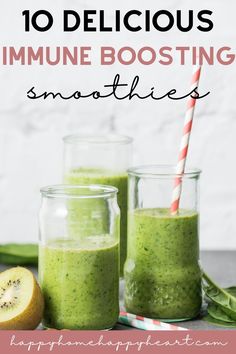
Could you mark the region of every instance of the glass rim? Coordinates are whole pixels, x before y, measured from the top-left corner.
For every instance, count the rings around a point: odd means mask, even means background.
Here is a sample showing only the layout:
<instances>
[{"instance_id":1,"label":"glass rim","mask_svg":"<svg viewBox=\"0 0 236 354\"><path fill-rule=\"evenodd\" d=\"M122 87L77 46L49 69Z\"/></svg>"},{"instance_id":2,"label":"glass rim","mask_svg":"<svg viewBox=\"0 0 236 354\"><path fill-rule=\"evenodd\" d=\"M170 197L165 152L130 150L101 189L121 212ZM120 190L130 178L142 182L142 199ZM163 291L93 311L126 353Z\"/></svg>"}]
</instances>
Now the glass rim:
<instances>
[{"instance_id":1,"label":"glass rim","mask_svg":"<svg viewBox=\"0 0 236 354\"><path fill-rule=\"evenodd\" d=\"M183 174L179 174L175 172L176 170L176 165L156 164L152 164L154 165L145 165L135 166L127 170L128 175L146 178L169 178L167 177L173 178L178 177L185 178L194 178L199 177L202 171L198 168L196 168L188 167Z\"/></svg>"},{"instance_id":2,"label":"glass rim","mask_svg":"<svg viewBox=\"0 0 236 354\"><path fill-rule=\"evenodd\" d=\"M71 144L75 143L86 144L92 144L96 145L96 144L100 145L105 144L121 144L119 145L129 144L133 142L133 138L125 135L123 135L108 133L110 134L91 134L87 135L79 134L73 134L65 136L63 138L64 143L68 143Z\"/></svg>"},{"instance_id":3,"label":"glass rim","mask_svg":"<svg viewBox=\"0 0 236 354\"><path fill-rule=\"evenodd\" d=\"M78 185L71 185L60 184L56 185L52 185L43 187L40 190L42 196L50 198L79 199L107 198L118 194L118 189L115 187L107 185L93 184L88 185L84 184ZM79 191L84 191L84 193L79 194Z\"/></svg>"}]
</instances>

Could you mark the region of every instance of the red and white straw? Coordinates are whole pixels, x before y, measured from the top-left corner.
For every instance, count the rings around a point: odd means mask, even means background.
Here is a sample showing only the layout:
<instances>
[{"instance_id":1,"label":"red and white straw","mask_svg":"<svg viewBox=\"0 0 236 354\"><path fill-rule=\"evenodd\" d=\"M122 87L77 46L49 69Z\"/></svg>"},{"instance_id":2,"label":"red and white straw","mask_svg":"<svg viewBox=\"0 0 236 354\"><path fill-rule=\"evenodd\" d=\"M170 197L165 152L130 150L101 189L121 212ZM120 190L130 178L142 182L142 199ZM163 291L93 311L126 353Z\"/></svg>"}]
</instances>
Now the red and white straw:
<instances>
[{"instance_id":1,"label":"red and white straw","mask_svg":"<svg viewBox=\"0 0 236 354\"><path fill-rule=\"evenodd\" d=\"M158 320L148 318L129 313L122 311L121 310L120 315L118 321L119 323L143 330L179 330L188 330L188 329L168 323L162 322Z\"/></svg>"},{"instance_id":2,"label":"red and white straw","mask_svg":"<svg viewBox=\"0 0 236 354\"><path fill-rule=\"evenodd\" d=\"M180 150L176 170L176 174L178 175L175 179L174 183L174 187L172 195L171 210L171 215L175 215L178 213L181 194L182 186L182 175L184 174L189 144L194 114L195 107L196 103L196 99L193 97L189 97L187 104L187 109L186 111L184 124L183 133L181 141ZM198 87L201 71L201 66L194 66L192 78L191 83L191 91Z\"/></svg>"}]
</instances>

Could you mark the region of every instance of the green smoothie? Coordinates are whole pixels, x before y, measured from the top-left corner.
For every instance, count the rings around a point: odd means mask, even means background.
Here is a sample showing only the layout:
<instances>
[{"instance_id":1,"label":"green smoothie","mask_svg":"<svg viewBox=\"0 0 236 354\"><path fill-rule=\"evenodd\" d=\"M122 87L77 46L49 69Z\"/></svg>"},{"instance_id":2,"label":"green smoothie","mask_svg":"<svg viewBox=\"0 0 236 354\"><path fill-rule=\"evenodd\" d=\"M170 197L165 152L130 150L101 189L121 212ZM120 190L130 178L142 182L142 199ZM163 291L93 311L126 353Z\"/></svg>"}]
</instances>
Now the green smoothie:
<instances>
[{"instance_id":1,"label":"green smoothie","mask_svg":"<svg viewBox=\"0 0 236 354\"><path fill-rule=\"evenodd\" d=\"M40 247L39 260L39 278L41 286L45 299L45 310L43 323L46 327L60 329L74 329L91 330L108 329L113 327L118 319L119 311L119 244L110 235L106 235L77 240L67 240L59 239L52 241L46 245Z\"/></svg>"},{"instance_id":2,"label":"green smoothie","mask_svg":"<svg viewBox=\"0 0 236 354\"><path fill-rule=\"evenodd\" d=\"M125 279L126 283L125 294L125 302L127 310L132 313L148 317L154 318L174 320L187 319L197 316L200 310L202 301L201 288L201 271L199 265L198 215L198 214L190 210L180 210L178 215L172 217L168 209L137 209L129 214L128 233L128 253L125 265Z\"/></svg>"},{"instance_id":3,"label":"green smoothie","mask_svg":"<svg viewBox=\"0 0 236 354\"><path fill-rule=\"evenodd\" d=\"M116 187L119 191L117 197L118 203L121 213L120 238L120 275L123 276L123 268L126 257L127 251L127 182L127 174L123 173L118 173L106 170L80 168L72 170L71 173L67 174L64 179L65 183L74 185L75 184L97 184L110 185ZM107 225L106 221L102 224L101 217L99 221L94 220L95 226L101 230L104 224ZM98 209L102 210L101 209L101 205L98 205ZM105 234L108 230L103 229L103 231ZM71 213L73 208L70 208L70 215ZM76 213L76 208L74 208L74 213ZM97 203L103 203L98 201ZM90 225L91 227L91 220Z\"/></svg>"}]
</instances>

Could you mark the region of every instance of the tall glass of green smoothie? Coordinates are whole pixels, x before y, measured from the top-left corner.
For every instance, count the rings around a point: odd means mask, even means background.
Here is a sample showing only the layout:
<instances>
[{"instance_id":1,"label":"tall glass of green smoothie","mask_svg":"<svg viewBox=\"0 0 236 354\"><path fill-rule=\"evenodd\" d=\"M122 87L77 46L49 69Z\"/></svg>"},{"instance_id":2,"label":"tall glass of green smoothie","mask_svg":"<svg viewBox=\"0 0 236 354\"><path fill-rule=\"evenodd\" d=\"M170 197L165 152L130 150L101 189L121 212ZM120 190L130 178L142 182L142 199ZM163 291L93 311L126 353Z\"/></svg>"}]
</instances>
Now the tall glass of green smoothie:
<instances>
[{"instance_id":1,"label":"tall glass of green smoothie","mask_svg":"<svg viewBox=\"0 0 236 354\"><path fill-rule=\"evenodd\" d=\"M173 182L175 178L175 167L154 165L134 168L129 170L129 203L128 226L128 251L125 266L125 303L127 311L147 317L171 321L185 320L196 317L199 313L202 301L201 278L201 272L199 262L199 233L198 224L199 220L198 203L198 182L200 173L198 169L187 170L182 177L182 189L180 209L176 215L171 215L170 206L173 187Z\"/></svg>"},{"instance_id":2,"label":"tall glass of green smoothie","mask_svg":"<svg viewBox=\"0 0 236 354\"><path fill-rule=\"evenodd\" d=\"M64 138L64 183L73 185L84 184L102 184L114 186L118 189L118 203L121 213L120 238L120 275L123 276L123 268L127 252L127 185L128 183L127 170L130 166L132 150L132 138L117 135L91 136L71 135ZM76 209L74 208L74 216L76 219ZM99 227L103 227L101 224Z\"/></svg>"},{"instance_id":3,"label":"tall glass of green smoothie","mask_svg":"<svg viewBox=\"0 0 236 354\"><path fill-rule=\"evenodd\" d=\"M39 217L40 225L39 274L39 279L45 300L45 309L43 323L44 327L59 329L103 330L112 328L117 321L119 313L119 240L120 214L116 196L118 191L115 187L97 185L81 186L59 185L41 189L42 201Z\"/></svg>"}]
</instances>

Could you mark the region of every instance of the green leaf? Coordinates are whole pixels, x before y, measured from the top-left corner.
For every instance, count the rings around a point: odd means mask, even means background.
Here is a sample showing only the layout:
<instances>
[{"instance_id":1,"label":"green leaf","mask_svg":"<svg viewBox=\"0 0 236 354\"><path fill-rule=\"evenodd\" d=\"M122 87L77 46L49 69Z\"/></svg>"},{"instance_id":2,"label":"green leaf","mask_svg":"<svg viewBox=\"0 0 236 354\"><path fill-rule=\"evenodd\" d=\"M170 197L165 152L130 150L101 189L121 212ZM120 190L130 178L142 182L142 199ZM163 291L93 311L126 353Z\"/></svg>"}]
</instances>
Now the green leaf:
<instances>
[{"instance_id":1,"label":"green leaf","mask_svg":"<svg viewBox=\"0 0 236 354\"><path fill-rule=\"evenodd\" d=\"M219 306L221 310L225 312L226 316L227 315L235 321L236 321L236 297L231 293L234 293L234 288L232 291L232 286L230 292L227 290L220 287L212 281L206 273L203 273L203 278L207 284L207 285L203 284L203 288L206 295L213 303Z\"/></svg>"},{"instance_id":2,"label":"green leaf","mask_svg":"<svg viewBox=\"0 0 236 354\"><path fill-rule=\"evenodd\" d=\"M211 303L208 306L207 310L209 315L215 319L218 320L231 323L232 323L236 322L224 312L221 308L222 307L215 305L217 304Z\"/></svg>"},{"instance_id":3,"label":"green leaf","mask_svg":"<svg viewBox=\"0 0 236 354\"><path fill-rule=\"evenodd\" d=\"M38 245L36 244L23 244L9 243L0 246L0 262L1 264L18 265L37 265L38 259Z\"/></svg>"},{"instance_id":4,"label":"green leaf","mask_svg":"<svg viewBox=\"0 0 236 354\"><path fill-rule=\"evenodd\" d=\"M0 245L0 253L16 255L24 256L25 257L29 257L38 256L38 246L37 244L27 243L8 243L6 244Z\"/></svg>"},{"instance_id":5,"label":"green leaf","mask_svg":"<svg viewBox=\"0 0 236 354\"><path fill-rule=\"evenodd\" d=\"M236 297L236 286L231 286L233 287L224 288L224 290L231 294L232 296Z\"/></svg>"},{"instance_id":6,"label":"green leaf","mask_svg":"<svg viewBox=\"0 0 236 354\"><path fill-rule=\"evenodd\" d=\"M230 293L225 289L222 288L213 282L206 274L207 273L203 273L203 278L207 283L207 285L203 284L203 287L206 294L212 301L220 305L236 311L236 297Z\"/></svg>"},{"instance_id":7,"label":"green leaf","mask_svg":"<svg viewBox=\"0 0 236 354\"><path fill-rule=\"evenodd\" d=\"M220 327L232 328L236 328L236 322L228 323L230 322L223 322L225 321L218 320L209 315L208 315L204 317L203 320L215 325L222 326Z\"/></svg>"}]
</instances>

